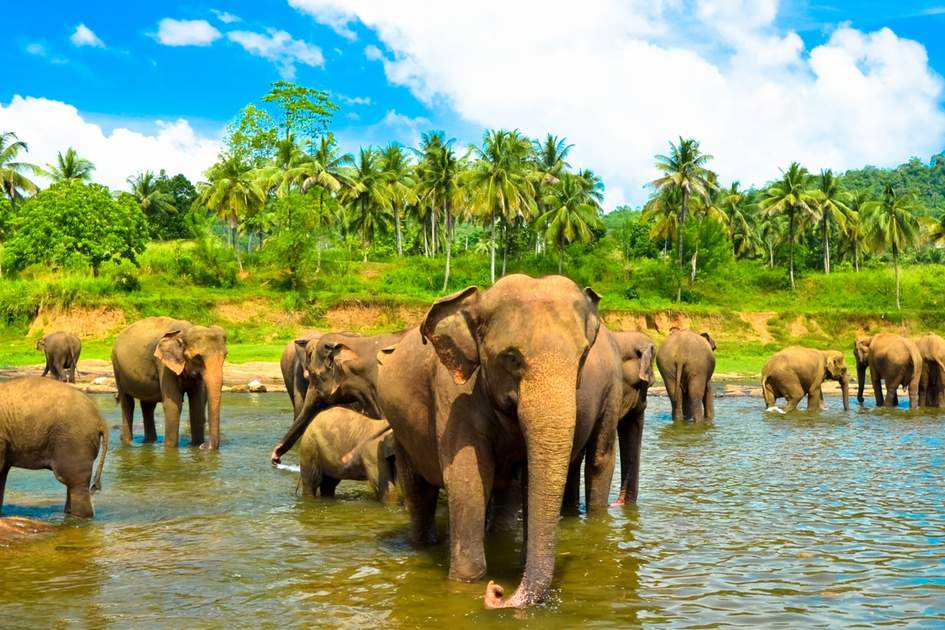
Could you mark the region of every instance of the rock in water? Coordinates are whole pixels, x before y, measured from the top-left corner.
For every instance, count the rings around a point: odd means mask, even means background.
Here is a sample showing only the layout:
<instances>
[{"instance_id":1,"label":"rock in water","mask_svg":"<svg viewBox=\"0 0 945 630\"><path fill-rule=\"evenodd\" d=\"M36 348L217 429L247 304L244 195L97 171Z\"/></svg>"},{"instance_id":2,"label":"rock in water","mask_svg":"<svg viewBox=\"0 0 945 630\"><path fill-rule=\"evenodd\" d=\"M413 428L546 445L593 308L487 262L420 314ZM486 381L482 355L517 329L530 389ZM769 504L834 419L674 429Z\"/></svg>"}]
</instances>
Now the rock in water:
<instances>
[{"instance_id":1,"label":"rock in water","mask_svg":"<svg viewBox=\"0 0 945 630\"><path fill-rule=\"evenodd\" d=\"M256 393L264 393L268 390L265 385L257 379L253 379L253 380L249 382L247 388L249 392Z\"/></svg>"}]
</instances>

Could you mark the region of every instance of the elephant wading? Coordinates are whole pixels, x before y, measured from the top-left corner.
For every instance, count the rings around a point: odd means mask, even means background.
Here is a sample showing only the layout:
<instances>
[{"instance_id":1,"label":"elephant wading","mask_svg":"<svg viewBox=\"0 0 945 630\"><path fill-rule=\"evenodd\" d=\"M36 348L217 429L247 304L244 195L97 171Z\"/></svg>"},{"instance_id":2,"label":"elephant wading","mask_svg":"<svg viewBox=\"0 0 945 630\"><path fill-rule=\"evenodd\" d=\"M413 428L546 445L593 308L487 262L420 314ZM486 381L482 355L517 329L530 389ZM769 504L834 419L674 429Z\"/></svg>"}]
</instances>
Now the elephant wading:
<instances>
[{"instance_id":1,"label":"elephant wading","mask_svg":"<svg viewBox=\"0 0 945 630\"><path fill-rule=\"evenodd\" d=\"M299 451L301 484L305 496L313 497L319 494L324 497L334 496L335 488L341 480L367 481L382 502L394 504L399 501L396 479L394 451L394 438L387 421L374 420L345 407L332 407L318 414L308 426L300 441Z\"/></svg>"},{"instance_id":2,"label":"elephant wading","mask_svg":"<svg viewBox=\"0 0 945 630\"><path fill-rule=\"evenodd\" d=\"M804 397L808 397L807 410L819 410L823 402L822 384L825 379L837 380L840 384L844 411L849 409L848 394L848 374L842 352L832 350L824 351L802 347L794 346L783 349L772 356L766 363L762 371L762 387L766 409L776 410L776 400L782 396L787 402L783 412L787 413L793 411Z\"/></svg>"},{"instance_id":3,"label":"elephant wading","mask_svg":"<svg viewBox=\"0 0 945 630\"><path fill-rule=\"evenodd\" d=\"M655 353L655 344L646 334L639 332L618 332L613 334L621 354L622 368L623 398L620 417L617 427L620 461L621 486L615 506L637 501L639 490L639 476L642 440L648 389L654 382L653 362Z\"/></svg>"},{"instance_id":4,"label":"elephant wading","mask_svg":"<svg viewBox=\"0 0 945 630\"><path fill-rule=\"evenodd\" d=\"M191 445L217 449L220 445L220 410L224 361L227 355L225 331L218 326L205 327L165 317L154 317L139 321L124 330L116 339L112 353L112 361L123 419L121 440L127 444L132 442L134 399L140 400L144 422L144 442L156 442L154 411L157 403L162 402L165 420L164 445L175 449L179 444L179 426L184 394L188 397ZM209 419L210 442L204 443L204 429Z\"/></svg>"},{"instance_id":5,"label":"elephant wading","mask_svg":"<svg viewBox=\"0 0 945 630\"><path fill-rule=\"evenodd\" d=\"M668 337L659 347L656 357L657 366L666 387L672 406L672 417L674 422L691 419L697 422L714 420L714 392L711 380L715 369L715 355L716 345L710 334L705 332L698 334L689 330L673 329Z\"/></svg>"},{"instance_id":6,"label":"elephant wading","mask_svg":"<svg viewBox=\"0 0 945 630\"><path fill-rule=\"evenodd\" d=\"M309 332L297 340L293 340L287 343L280 360L280 367L286 389L293 407L294 416L298 415L302 407L308 383L308 374L306 366L306 355L305 344L311 340L317 340L322 334L317 332Z\"/></svg>"},{"instance_id":7,"label":"elephant wading","mask_svg":"<svg viewBox=\"0 0 945 630\"><path fill-rule=\"evenodd\" d=\"M854 344L854 353L857 365L858 385L857 400L861 405L864 401L865 374L868 367L875 397L876 406L894 407L898 405L898 390L900 386L908 388L910 408L915 409L919 403L919 386L921 381L923 360L919 350L915 343L899 335L888 333L882 333L872 336L858 337ZM886 388L885 397L883 390L884 381Z\"/></svg>"},{"instance_id":8,"label":"elephant wading","mask_svg":"<svg viewBox=\"0 0 945 630\"><path fill-rule=\"evenodd\" d=\"M916 339L915 343L923 360L923 365L918 394L920 406L941 407L945 401L945 339L937 335L930 333Z\"/></svg>"},{"instance_id":9,"label":"elephant wading","mask_svg":"<svg viewBox=\"0 0 945 630\"><path fill-rule=\"evenodd\" d=\"M0 511L2 511L4 491L7 477L11 467L35 470L42 469L52 470L56 478L67 487L65 513L87 518L94 514L90 495L101 489L101 477L108 446L108 428L96 405L83 393L65 384L40 377L24 377L0 383ZM97 456L99 460L93 481L93 466Z\"/></svg>"},{"instance_id":10,"label":"elephant wading","mask_svg":"<svg viewBox=\"0 0 945 630\"><path fill-rule=\"evenodd\" d=\"M67 332L59 331L45 336L36 343L36 349L45 353L45 366L42 376L50 374L52 378L60 381L74 383L77 364L81 351L81 340L75 335Z\"/></svg>"}]
</instances>

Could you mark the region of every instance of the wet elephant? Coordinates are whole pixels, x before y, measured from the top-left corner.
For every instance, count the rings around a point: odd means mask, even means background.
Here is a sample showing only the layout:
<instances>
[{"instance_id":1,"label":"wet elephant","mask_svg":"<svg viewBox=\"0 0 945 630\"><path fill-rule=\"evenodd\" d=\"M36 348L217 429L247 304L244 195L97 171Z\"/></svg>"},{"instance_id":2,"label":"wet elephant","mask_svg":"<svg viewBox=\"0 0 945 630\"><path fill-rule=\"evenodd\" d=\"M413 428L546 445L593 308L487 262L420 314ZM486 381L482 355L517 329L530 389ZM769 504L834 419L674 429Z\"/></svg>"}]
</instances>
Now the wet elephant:
<instances>
[{"instance_id":1,"label":"wet elephant","mask_svg":"<svg viewBox=\"0 0 945 630\"><path fill-rule=\"evenodd\" d=\"M639 477L642 441L648 389L655 382L653 367L655 352L655 345L650 337L640 332L618 332L613 333L620 351L622 363L623 399L617 430L619 449L621 482L619 494L614 505L621 505L628 502L636 502L639 492Z\"/></svg>"},{"instance_id":2,"label":"wet elephant","mask_svg":"<svg viewBox=\"0 0 945 630\"><path fill-rule=\"evenodd\" d=\"M140 400L144 420L145 442L156 442L154 411L157 404L162 403L165 419L164 445L175 449L179 444L179 427L184 395L188 397L191 444L217 450L220 445L220 411L224 363L227 353L225 331L218 326L206 327L166 317L155 317L142 320L130 326L118 335L112 350L112 361L122 413L122 441L127 444L132 442L134 399ZM209 424L209 442L204 442L205 424Z\"/></svg>"},{"instance_id":3,"label":"wet elephant","mask_svg":"<svg viewBox=\"0 0 945 630\"><path fill-rule=\"evenodd\" d=\"M293 406L293 417L299 414L302 407L308 383L308 375L306 367L306 359L305 344L299 341L306 342L316 340L322 335L318 332L309 332L294 340L289 341L285 347L280 360L280 368L287 393Z\"/></svg>"},{"instance_id":4,"label":"wet elephant","mask_svg":"<svg viewBox=\"0 0 945 630\"><path fill-rule=\"evenodd\" d=\"M854 345L854 353L857 365L858 385L857 401L861 404L865 401L863 396L867 367L869 371L877 406L894 407L898 405L898 390L900 386L908 388L910 409L917 408L919 399L918 395L922 372L923 361L919 350L914 342L902 336L890 333L880 333L873 336L863 336L856 339ZM884 396L883 387L885 382L886 391Z\"/></svg>"},{"instance_id":5,"label":"wet elephant","mask_svg":"<svg viewBox=\"0 0 945 630\"><path fill-rule=\"evenodd\" d=\"M689 330L673 329L669 336L659 347L656 357L657 366L666 387L672 406L672 417L674 422L691 419L697 422L705 420L711 421L714 417L714 391L711 380L715 369L715 356L716 344L707 331L700 334Z\"/></svg>"},{"instance_id":6,"label":"wet elephant","mask_svg":"<svg viewBox=\"0 0 945 630\"><path fill-rule=\"evenodd\" d=\"M85 394L63 383L39 377L24 377L0 383L0 512L2 508L6 480L11 467L34 470L43 469L52 470L56 478L67 487L65 513L85 518L94 516L91 495L101 489L101 477L108 446L108 428L97 406ZM93 480L93 467L97 456L99 460Z\"/></svg>"},{"instance_id":7,"label":"wet elephant","mask_svg":"<svg viewBox=\"0 0 945 630\"><path fill-rule=\"evenodd\" d=\"M75 383L75 375L78 361L81 351L81 340L74 334L62 331L58 331L45 336L36 343L36 349L45 353L45 366L42 376L50 374L54 379L65 382Z\"/></svg>"},{"instance_id":8,"label":"wet elephant","mask_svg":"<svg viewBox=\"0 0 945 630\"><path fill-rule=\"evenodd\" d=\"M849 409L848 392L848 373L842 352L831 350L826 351L796 346L792 346L775 353L766 363L762 371L762 387L766 408L770 409L775 408L777 399L781 397L786 399L785 413L793 411L804 397L808 398L807 410L819 410L823 403L822 383L826 379L836 380L840 385L844 411Z\"/></svg>"},{"instance_id":9,"label":"wet elephant","mask_svg":"<svg viewBox=\"0 0 945 630\"><path fill-rule=\"evenodd\" d=\"M945 339L935 334L929 333L915 340L916 345L923 360L922 374L920 380L918 397L920 406L941 407L945 401Z\"/></svg>"}]
</instances>

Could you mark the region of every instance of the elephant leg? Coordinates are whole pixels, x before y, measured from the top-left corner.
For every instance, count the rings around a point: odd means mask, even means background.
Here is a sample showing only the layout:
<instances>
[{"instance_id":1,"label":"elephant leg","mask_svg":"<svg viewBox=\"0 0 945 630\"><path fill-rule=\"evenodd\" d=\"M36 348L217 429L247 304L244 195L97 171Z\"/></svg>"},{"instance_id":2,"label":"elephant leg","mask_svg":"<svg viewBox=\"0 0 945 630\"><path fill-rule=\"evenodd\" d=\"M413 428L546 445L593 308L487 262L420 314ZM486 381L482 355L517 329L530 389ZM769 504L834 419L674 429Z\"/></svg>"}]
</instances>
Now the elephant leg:
<instances>
[{"instance_id":1,"label":"elephant leg","mask_svg":"<svg viewBox=\"0 0 945 630\"><path fill-rule=\"evenodd\" d=\"M378 463L377 477L376 481L379 500L386 505L396 505L400 498L396 480L396 465L394 456L379 458Z\"/></svg>"},{"instance_id":2,"label":"elephant leg","mask_svg":"<svg viewBox=\"0 0 945 630\"><path fill-rule=\"evenodd\" d=\"M164 446L167 448L179 448L179 430L183 396L176 384L172 387L168 388L170 390L164 392L162 403L164 414Z\"/></svg>"},{"instance_id":3,"label":"elephant leg","mask_svg":"<svg viewBox=\"0 0 945 630\"><path fill-rule=\"evenodd\" d=\"M584 461L584 453L570 463L562 504L562 514L569 515L578 515L580 511L580 487L581 467Z\"/></svg>"},{"instance_id":4,"label":"elephant leg","mask_svg":"<svg viewBox=\"0 0 945 630\"><path fill-rule=\"evenodd\" d=\"M5 487L10 467L11 466L5 464L3 452L0 450L0 514L2 514L3 503L4 499Z\"/></svg>"},{"instance_id":5,"label":"elephant leg","mask_svg":"<svg viewBox=\"0 0 945 630\"><path fill-rule=\"evenodd\" d=\"M506 483L494 485L492 499L490 507L490 521L487 530L491 532L512 531L518 527L518 520L522 505L521 486L517 479L513 479Z\"/></svg>"},{"instance_id":6,"label":"elephant leg","mask_svg":"<svg viewBox=\"0 0 945 630\"><path fill-rule=\"evenodd\" d=\"M627 503L634 503L638 500L639 486L639 477L642 437L644 422L644 411L632 412L622 419L618 425L617 433L619 445L621 480L620 492L614 505L623 505Z\"/></svg>"},{"instance_id":7,"label":"elephant leg","mask_svg":"<svg viewBox=\"0 0 945 630\"><path fill-rule=\"evenodd\" d=\"M187 393L189 413L190 430L191 440L190 445L194 447L199 447L205 443L205 431L207 412L207 400L205 387L200 383Z\"/></svg>"},{"instance_id":8,"label":"elephant leg","mask_svg":"<svg viewBox=\"0 0 945 630\"><path fill-rule=\"evenodd\" d=\"M901 384L901 379L898 375L890 379L887 379L886 384L886 394L884 403L886 407L894 407L898 406L898 390Z\"/></svg>"},{"instance_id":9,"label":"elephant leg","mask_svg":"<svg viewBox=\"0 0 945 630\"><path fill-rule=\"evenodd\" d=\"M930 383L930 368L926 365L924 365L920 376L918 388L918 403L921 407L931 406Z\"/></svg>"},{"instance_id":10,"label":"elephant leg","mask_svg":"<svg viewBox=\"0 0 945 630\"><path fill-rule=\"evenodd\" d=\"M684 420L683 399L684 394L680 382L671 379L666 382L667 393L671 401L672 415L672 419L675 424Z\"/></svg>"},{"instance_id":11,"label":"elephant leg","mask_svg":"<svg viewBox=\"0 0 945 630\"><path fill-rule=\"evenodd\" d=\"M453 444L464 445L457 448L447 448L443 460L450 463L443 468L449 507L449 533L450 559L449 578L456 581L471 582L482 578L486 571L486 561L484 543L487 503L492 494L495 470L489 449L477 447L476 443L469 441L472 435L460 435L458 430L454 440L448 440Z\"/></svg>"},{"instance_id":12,"label":"elephant leg","mask_svg":"<svg viewBox=\"0 0 945 630\"><path fill-rule=\"evenodd\" d=\"M300 477L303 496L311 498L315 497L317 493L316 491L321 482L321 475L316 464L307 458L300 458Z\"/></svg>"},{"instance_id":13,"label":"elephant leg","mask_svg":"<svg viewBox=\"0 0 945 630\"><path fill-rule=\"evenodd\" d=\"M320 483L319 484L319 492L322 497L331 498L335 498L335 491L340 481L340 480L322 474Z\"/></svg>"},{"instance_id":14,"label":"elephant leg","mask_svg":"<svg viewBox=\"0 0 945 630\"><path fill-rule=\"evenodd\" d=\"M157 403L141 401L140 405L142 411L144 431L144 443L152 443L157 441L155 421L155 411Z\"/></svg>"},{"instance_id":15,"label":"elephant leg","mask_svg":"<svg viewBox=\"0 0 945 630\"><path fill-rule=\"evenodd\" d=\"M823 397L820 384L812 387L807 393L807 411L819 411L823 404Z\"/></svg>"},{"instance_id":16,"label":"elephant leg","mask_svg":"<svg viewBox=\"0 0 945 630\"><path fill-rule=\"evenodd\" d=\"M694 422L700 423L704 420L706 415L704 406L707 384L700 376L691 376L687 384L687 395L685 399L688 401L689 412L686 416L692 418Z\"/></svg>"},{"instance_id":17,"label":"elephant leg","mask_svg":"<svg viewBox=\"0 0 945 630\"><path fill-rule=\"evenodd\" d=\"M882 380L881 380L880 376L873 366L870 366L870 376L874 392L875 401L877 407L882 407L885 403L883 392Z\"/></svg>"},{"instance_id":18,"label":"elephant leg","mask_svg":"<svg viewBox=\"0 0 945 630\"><path fill-rule=\"evenodd\" d=\"M51 372L51 368L50 362L47 356L45 363L44 370L41 376L44 377Z\"/></svg>"},{"instance_id":19,"label":"elephant leg","mask_svg":"<svg viewBox=\"0 0 945 630\"><path fill-rule=\"evenodd\" d=\"M397 476L404 492L405 501L411 521L413 539L416 544L432 544L436 542L435 513L439 489L430 484L415 471L408 455L400 445L396 443L395 450L395 456Z\"/></svg>"},{"instance_id":20,"label":"elephant leg","mask_svg":"<svg viewBox=\"0 0 945 630\"><path fill-rule=\"evenodd\" d=\"M774 388L770 382L765 382L762 390L765 407L765 409L770 409L776 406L777 403L778 393Z\"/></svg>"},{"instance_id":21,"label":"elephant leg","mask_svg":"<svg viewBox=\"0 0 945 630\"><path fill-rule=\"evenodd\" d=\"M714 406L715 390L712 381L708 380L705 386L705 391L703 397L703 406L706 420L711 422L715 419Z\"/></svg>"},{"instance_id":22,"label":"elephant leg","mask_svg":"<svg viewBox=\"0 0 945 630\"><path fill-rule=\"evenodd\" d=\"M60 453L54 454L53 472L57 479L67 487L67 494L64 512L71 515L84 518L91 518L94 514L91 499L90 486L92 474L92 464L83 465L70 461L64 464L59 464L58 459L73 456Z\"/></svg>"},{"instance_id":23,"label":"elephant leg","mask_svg":"<svg viewBox=\"0 0 945 630\"><path fill-rule=\"evenodd\" d=\"M118 397L122 414L121 439L124 444L131 444L133 437L133 418L135 399L131 396L124 393L119 388Z\"/></svg>"}]
</instances>

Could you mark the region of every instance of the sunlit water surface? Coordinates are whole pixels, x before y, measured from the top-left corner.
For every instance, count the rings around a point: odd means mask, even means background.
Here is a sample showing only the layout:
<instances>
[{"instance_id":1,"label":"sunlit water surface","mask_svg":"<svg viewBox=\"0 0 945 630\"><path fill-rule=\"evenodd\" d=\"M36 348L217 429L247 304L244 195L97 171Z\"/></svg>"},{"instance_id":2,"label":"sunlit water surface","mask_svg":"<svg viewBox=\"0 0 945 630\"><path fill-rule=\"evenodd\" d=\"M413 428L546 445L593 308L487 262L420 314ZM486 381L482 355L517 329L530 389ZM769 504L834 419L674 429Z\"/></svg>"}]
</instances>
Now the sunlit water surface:
<instances>
[{"instance_id":1,"label":"sunlit water surface","mask_svg":"<svg viewBox=\"0 0 945 630\"><path fill-rule=\"evenodd\" d=\"M396 627L523 625L533 627L621 626L700 627L844 627L895 624L928 627L945 626L945 419L901 411L855 410L844 414L831 399L831 409L820 416L763 414L759 398L722 398L717 403L718 421L710 428L672 427L666 398L652 398L645 438L640 505L613 509L601 517L562 520L554 593L547 605L520 615L482 610L483 583L468 585L447 582L447 546L417 549L408 544L407 513L371 502L361 483L341 483L338 500L308 501L295 496L296 474L269 467L268 452L291 419L286 397L271 395L226 395L221 453L147 445L120 446L117 425L120 412L110 396L96 397L110 422L112 446L94 521L78 522L60 515L65 493L49 472L11 471L4 515L27 516L61 524L55 535L0 549L0 625L7 627L297 627L301 626ZM520 538L509 534L488 539L489 577L513 589L520 572Z\"/></svg>"}]
</instances>

